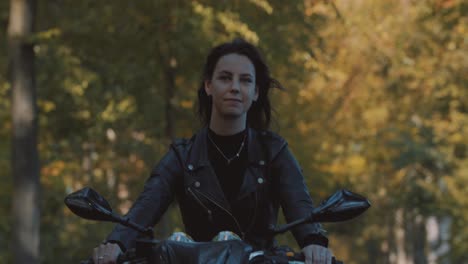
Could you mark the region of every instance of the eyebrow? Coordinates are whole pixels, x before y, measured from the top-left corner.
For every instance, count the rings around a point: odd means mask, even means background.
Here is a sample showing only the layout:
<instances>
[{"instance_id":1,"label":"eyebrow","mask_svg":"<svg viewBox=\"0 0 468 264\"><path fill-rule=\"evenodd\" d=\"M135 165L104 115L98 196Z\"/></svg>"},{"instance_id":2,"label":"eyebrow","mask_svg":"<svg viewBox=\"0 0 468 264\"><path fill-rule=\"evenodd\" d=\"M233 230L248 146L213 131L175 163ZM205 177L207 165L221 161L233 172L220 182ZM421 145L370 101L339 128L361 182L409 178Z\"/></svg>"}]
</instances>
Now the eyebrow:
<instances>
[{"instance_id":1,"label":"eyebrow","mask_svg":"<svg viewBox=\"0 0 468 264\"><path fill-rule=\"evenodd\" d=\"M223 71L218 72L218 74L225 74L232 75L232 72L225 70L221 70ZM253 75L249 73L241 73L240 75L244 77L249 77L253 78Z\"/></svg>"}]
</instances>

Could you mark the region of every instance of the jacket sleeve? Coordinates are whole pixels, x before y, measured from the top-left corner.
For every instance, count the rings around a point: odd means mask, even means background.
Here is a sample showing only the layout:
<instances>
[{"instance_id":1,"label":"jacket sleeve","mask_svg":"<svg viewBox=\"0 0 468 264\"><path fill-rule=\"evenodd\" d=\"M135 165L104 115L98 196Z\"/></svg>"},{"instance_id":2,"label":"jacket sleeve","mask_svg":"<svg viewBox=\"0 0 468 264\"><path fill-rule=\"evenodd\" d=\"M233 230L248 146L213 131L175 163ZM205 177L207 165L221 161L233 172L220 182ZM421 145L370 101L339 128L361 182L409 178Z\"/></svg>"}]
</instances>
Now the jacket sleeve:
<instances>
[{"instance_id":1,"label":"jacket sleeve","mask_svg":"<svg viewBox=\"0 0 468 264\"><path fill-rule=\"evenodd\" d=\"M181 174L174 150L171 148L168 152L153 169L150 176L145 183L143 192L139 196L131 208L126 216L136 223L145 227L152 227L157 223L174 198L175 193L175 189L178 179ZM135 247L135 241L140 235L137 231L119 224L118 223L105 241L112 242L119 244L123 251Z\"/></svg>"},{"instance_id":2,"label":"jacket sleeve","mask_svg":"<svg viewBox=\"0 0 468 264\"><path fill-rule=\"evenodd\" d=\"M278 184L279 200L281 206L286 219L288 223L293 221L310 215L314 207L309 193L303 177L302 170L286 144L282 148L272 162L271 169L273 177ZM318 244L326 247L329 241L325 235L325 230L323 230L320 223L312 223L310 224L303 224L293 229L292 232L297 242L301 248L310 244Z\"/></svg>"}]
</instances>

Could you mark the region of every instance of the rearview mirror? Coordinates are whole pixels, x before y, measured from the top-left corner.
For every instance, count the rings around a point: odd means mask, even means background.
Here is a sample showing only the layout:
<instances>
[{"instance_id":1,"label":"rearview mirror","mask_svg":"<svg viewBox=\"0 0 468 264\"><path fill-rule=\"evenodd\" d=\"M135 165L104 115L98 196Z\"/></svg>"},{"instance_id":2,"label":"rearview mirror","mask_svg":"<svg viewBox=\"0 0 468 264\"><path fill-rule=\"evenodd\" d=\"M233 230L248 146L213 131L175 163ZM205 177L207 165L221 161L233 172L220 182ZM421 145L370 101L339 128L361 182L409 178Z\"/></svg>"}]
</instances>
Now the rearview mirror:
<instances>
[{"instance_id":1,"label":"rearview mirror","mask_svg":"<svg viewBox=\"0 0 468 264\"><path fill-rule=\"evenodd\" d=\"M323 201L320 205L313 210L313 220L317 222L333 222L346 221L356 217L360 215L370 207L370 202L364 197L354 193L348 190L341 190L336 192L331 196L327 199Z\"/></svg>"},{"instance_id":2,"label":"rearview mirror","mask_svg":"<svg viewBox=\"0 0 468 264\"><path fill-rule=\"evenodd\" d=\"M81 217L87 219L91 220L106 221L117 222L117 219L113 216L112 209L108 202L98 193L92 189L87 187L80 190L70 194L66 196L64 201L67 206L72 212Z\"/></svg>"},{"instance_id":3,"label":"rearview mirror","mask_svg":"<svg viewBox=\"0 0 468 264\"><path fill-rule=\"evenodd\" d=\"M300 219L291 222L280 226L271 228L270 231L273 236L287 231L298 225L309 222L334 222L347 221L360 215L370 207L370 202L364 197L347 190L341 190L336 192L317 207L311 212L310 216Z\"/></svg>"},{"instance_id":4,"label":"rearview mirror","mask_svg":"<svg viewBox=\"0 0 468 264\"><path fill-rule=\"evenodd\" d=\"M98 193L89 187L86 187L68 195L66 197L64 201L68 208L75 214L83 218L91 220L115 222L131 228L151 238L153 237L153 229L150 227L145 227L138 224L126 217L122 217L112 212L112 209L108 202Z\"/></svg>"}]
</instances>

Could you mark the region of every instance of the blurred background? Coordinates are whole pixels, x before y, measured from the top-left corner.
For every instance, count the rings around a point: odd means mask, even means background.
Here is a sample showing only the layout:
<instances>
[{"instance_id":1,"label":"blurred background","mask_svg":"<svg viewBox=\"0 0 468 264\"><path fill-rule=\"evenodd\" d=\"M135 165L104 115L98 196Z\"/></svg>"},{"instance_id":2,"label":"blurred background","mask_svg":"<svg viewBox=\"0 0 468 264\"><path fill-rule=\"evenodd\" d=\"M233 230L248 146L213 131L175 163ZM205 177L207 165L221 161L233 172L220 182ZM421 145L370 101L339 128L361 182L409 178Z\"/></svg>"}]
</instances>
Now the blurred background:
<instances>
[{"instance_id":1,"label":"blurred background","mask_svg":"<svg viewBox=\"0 0 468 264\"><path fill-rule=\"evenodd\" d=\"M194 111L204 58L214 45L240 36L261 48L274 76L287 88L286 92L275 90L271 93L276 114L272 129L285 137L304 170L304 174L315 204L339 188L346 188L366 196L372 203L371 209L357 219L341 224L326 224L333 253L347 263L468 263L468 66L468 2L461 0L289 0L141 0L137 1L53 0L46 1L4 0L0 5L0 263L75 263L86 258L111 230L113 225L82 220L65 208L63 200L67 194L85 186L91 186L105 196L117 212L125 214L139 193L151 169L166 151L173 138L190 137L200 126ZM175 231L184 230L175 204L156 228L157 237L163 237ZM297 245L289 234L279 240L297 249Z\"/></svg>"}]
</instances>

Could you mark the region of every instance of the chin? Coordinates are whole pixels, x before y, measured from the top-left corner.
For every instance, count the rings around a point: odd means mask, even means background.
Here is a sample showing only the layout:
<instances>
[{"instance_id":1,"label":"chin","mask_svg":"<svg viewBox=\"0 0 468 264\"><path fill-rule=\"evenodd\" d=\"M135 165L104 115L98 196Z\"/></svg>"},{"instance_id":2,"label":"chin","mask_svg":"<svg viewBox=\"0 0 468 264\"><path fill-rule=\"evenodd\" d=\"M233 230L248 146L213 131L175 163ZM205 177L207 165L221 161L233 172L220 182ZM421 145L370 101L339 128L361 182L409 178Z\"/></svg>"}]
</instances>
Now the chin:
<instances>
[{"instance_id":1,"label":"chin","mask_svg":"<svg viewBox=\"0 0 468 264\"><path fill-rule=\"evenodd\" d=\"M237 119L242 117L242 113L228 112L227 113L223 113L223 115L224 119L233 120Z\"/></svg>"}]
</instances>

